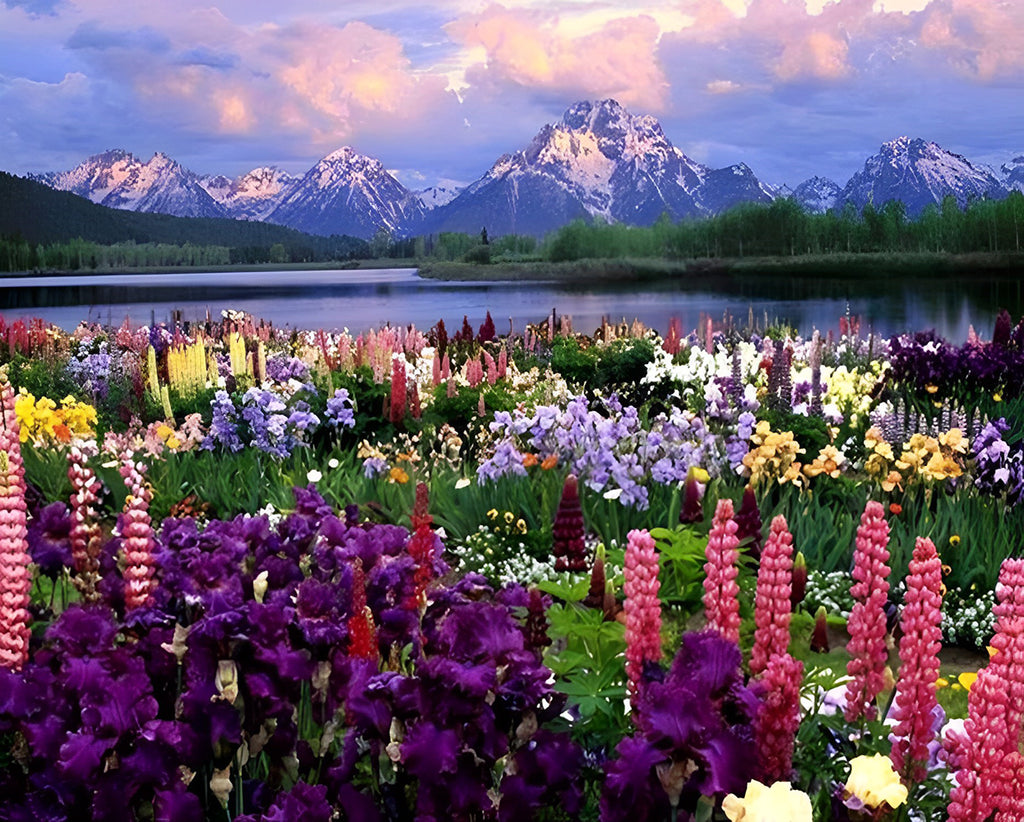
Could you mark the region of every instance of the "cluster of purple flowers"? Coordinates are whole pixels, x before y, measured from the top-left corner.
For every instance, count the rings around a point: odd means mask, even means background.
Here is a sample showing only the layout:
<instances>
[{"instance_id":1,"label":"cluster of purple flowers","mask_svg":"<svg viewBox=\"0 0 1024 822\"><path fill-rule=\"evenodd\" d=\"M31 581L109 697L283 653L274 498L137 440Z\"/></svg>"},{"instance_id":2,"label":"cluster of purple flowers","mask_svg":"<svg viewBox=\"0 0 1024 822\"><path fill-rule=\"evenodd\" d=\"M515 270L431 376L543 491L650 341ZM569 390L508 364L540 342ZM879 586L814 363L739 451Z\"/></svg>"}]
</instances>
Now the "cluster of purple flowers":
<instances>
[{"instance_id":1,"label":"cluster of purple flowers","mask_svg":"<svg viewBox=\"0 0 1024 822\"><path fill-rule=\"evenodd\" d=\"M303 383L307 382L309 377L309 368L300 358L281 353L276 353L266 358L266 379L279 383L285 383L293 379Z\"/></svg>"},{"instance_id":2,"label":"cluster of purple flowers","mask_svg":"<svg viewBox=\"0 0 1024 822\"><path fill-rule=\"evenodd\" d=\"M569 736L542 727L565 709L526 623L530 595L519 586L496 592L478 575L430 591L425 610L414 595L417 561L408 552L409 532L397 526L357 524L352 516L338 517L312 489L296 489L296 510L273 529L265 516L212 522L201 532L192 520L165 520L157 544L157 586L152 606L125 614L116 568L106 568L103 602L67 608L33 643L29 660L20 672L0 671L0 736L8 753L0 757L0 792L5 820L219 820L223 804L232 807L231 819L264 820L347 818L365 820L532 820L555 809L573 818L581 809L583 752ZM372 626L370 655L355 655L353 619ZM435 535L431 576L446 574L440 542ZM116 556L117 538L104 547L107 560Z\"/></svg>"},{"instance_id":3,"label":"cluster of purple flowers","mask_svg":"<svg viewBox=\"0 0 1024 822\"><path fill-rule=\"evenodd\" d=\"M208 436L203 440L202 447L211 450L220 445L235 453L247 445L282 460L304 443L306 435L319 425L319 417L310 410L309 402L295 395L287 400L272 390L254 387L247 390L237 408L226 391L217 391L211 403L212 417Z\"/></svg>"},{"instance_id":4,"label":"cluster of purple flowers","mask_svg":"<svg viewBox=\"0 0 1024 822\"><path fill-rule=\"evenodd\" d=\"M984 343L971 339L958 348L930 331L903 335L890 340L889 360L892 380L911 386L919 396L926 396L930 399L955 397L963 398L982 393L1004 392L1007 396L1018 396L1024 389L1024 330L994 336L992 342Z\"/></svg>"},{"instance_id":5,"label":"cluster of purple flowers","mask_svg":"<svg viewBox=\"0 0 1024 822\"><path fill-rule=\"evenodd\" d=\"M1010 428L1004 417L987 423L976 437L972 446L972 452L975 462L975 485L981 490L995 496L1004 496L1008 505L1015 506L1024 500L1024 443L1019 441L1010 446L1002 437Z\"/></svg>"},{"instance_id":6,"label":"cluster of purple flowers","mask_svg":"<svg viewBox=\"0 0 1024 822\"><path fill-rule=\"evenodd\" d=\"M623 504L645 509L648 504L648 492L645 483L650 479L662 483L682 482L692 466L713 466L724 445L720 438L711 432L699 416L675 407L651 419L645 428L635 407L622 405L613 394L603 401L600 408L593 408L584 396L573 398L563 410L557 406L537 406L531 414L520 410L496 413L490 429L498 438L493 455L479 465L478 478L493 481L507 474L524 474L522 451L529 451L544 457L553 455L593 491L618 490Z\"/></svg>"},{"instance_id":7,"label":"cluster of purple flowers","mask_svg":"<svg viewBox=\"0 0 1024 822\"><path fill-rule=\"evenodd\" d=\"M108 343L104 341L98 344L95 351L91 351L86 347L81 347L77 353L68 359L65 370L69 377L86 392L94 397L105 398L108 392L111 378L115 370L115 364L108 350Z\"/></svg>"},{"instance_id":8,"label":"cluster of purple flowers","mask_svg":"<svg viewBox=\"0 0 1024 822\"><path fill-rule=\"evenodd\" d=\"M348 390L344 388L338 388L326 402L325 423L333 428L346 427L353 428L355 424L354 406Z\"/></svg>"}]
</instances>

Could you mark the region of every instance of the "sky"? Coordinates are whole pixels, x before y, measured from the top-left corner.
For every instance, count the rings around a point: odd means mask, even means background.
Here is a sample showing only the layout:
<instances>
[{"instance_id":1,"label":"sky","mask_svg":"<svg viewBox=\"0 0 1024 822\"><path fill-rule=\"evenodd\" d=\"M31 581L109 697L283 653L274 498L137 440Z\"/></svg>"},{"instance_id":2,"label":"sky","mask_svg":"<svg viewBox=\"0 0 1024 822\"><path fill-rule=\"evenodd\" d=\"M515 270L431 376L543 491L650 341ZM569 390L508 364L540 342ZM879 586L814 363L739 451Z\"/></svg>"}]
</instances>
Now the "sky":
<instances>
[{"instance_id":1,"label":"sky","mask_svg":"<svg viewBox=\"0 0 1024 822\"><path fill-rule=\"evenodd\" d=\"M482 176L501 155L525 148L536 133L578 100L614 98L633 113L654 115L671 141L693 159L716 168L745 161L765 183L795 185L816 173L844 184L885 141L903 135L926 138L973 161L997 166L1024 152L1024 3L1019 0L549 0L478 2L471 0L205 0L0 0L0 169L18 174L69 169L91 155L119 147L146 159L161 151L197 173L236 176L266 164L299 174L342 145L379 159L407 187L468 183Z\"/></svg>"}]
</instances>

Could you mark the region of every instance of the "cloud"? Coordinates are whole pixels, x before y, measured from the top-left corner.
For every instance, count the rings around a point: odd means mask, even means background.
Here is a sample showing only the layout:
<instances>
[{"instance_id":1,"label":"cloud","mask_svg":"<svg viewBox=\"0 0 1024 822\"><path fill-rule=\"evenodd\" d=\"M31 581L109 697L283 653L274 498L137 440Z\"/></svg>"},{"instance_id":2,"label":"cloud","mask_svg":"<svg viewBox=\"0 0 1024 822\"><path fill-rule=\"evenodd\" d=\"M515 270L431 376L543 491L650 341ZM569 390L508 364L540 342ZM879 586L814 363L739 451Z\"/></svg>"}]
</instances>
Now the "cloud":
<instances>
[{"instance_id":1,"label":"cloud","mask_svg":"<svg viewBox=\"0 0 1024 822\"><path fill-rule=\"evenodd\" d=\"M568 23L560 24L560 17L553 12L537 9L514 9L492 4L482 13L463 16L444 27L448 35L466 50L466 80L499 95L507 86L531 88L544 93L556 93L569 100L585 97L615 97L625 104L656 112L663 108L667 99L668 81L657 59L657 45L662 30L654 18L646 15L618 16L596 25L591 21L589 32L581 35Z\"/></svg>"},{"instance_id":2,"label":"cloud","mask_svg":"<svg viewBox=\"0 0 1024 822\"><path fill-rule=\"evenodd\" d=\"M169 50L170 42L167 36L147 26L132 30L120 30L104 27L95 22L91 21L78 27L64 44L66 48L74 50L79 49L103 51L113 49L146 51L155 54L160 54Z\"/></svg>"}]
</instances>

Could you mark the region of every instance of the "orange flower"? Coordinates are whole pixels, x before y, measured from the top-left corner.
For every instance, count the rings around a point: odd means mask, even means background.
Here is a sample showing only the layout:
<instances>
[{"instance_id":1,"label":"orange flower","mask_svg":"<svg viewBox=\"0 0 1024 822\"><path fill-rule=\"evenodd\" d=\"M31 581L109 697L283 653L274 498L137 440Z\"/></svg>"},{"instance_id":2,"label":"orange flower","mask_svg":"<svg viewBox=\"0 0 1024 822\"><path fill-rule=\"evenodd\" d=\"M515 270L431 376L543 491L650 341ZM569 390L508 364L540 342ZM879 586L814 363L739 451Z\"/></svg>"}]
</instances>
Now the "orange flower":
<instances>
[{"instance_id":1,"label":"orange flower","mask_svg":"<svg viewBox=\"0 0 1024 822\"><path fill-rule=\"evenodd\" d=\"M539 464L539 459L536 454L532 453L526 453L522 455L522 462L523 466L529 468Z\"/></svg>"},{"instance_id":2,"label":"orange flower","mask_svg":"<svg viewBox=\"0 0 1024 822\"><path fill-rule=\"evenodd\" d=\"M54 437L58 442L65 443L69 443L71 440L71 432L67 425L60 423L53 425L53 431Z\"/></svg>"},{"instance_id":3,"label":"orange flower","mask_svg":"<svg viewBox=\"0 0 1024 822\"><path fill-rule=\"evenodd\" d=\"M894 502L889 505L889 509L890 513L896 516L900 515L902 512L902 506L899 504Z\"/></svg>"},{"instance_id":4,"label":"orange flower","mask_svg":"<svg viewBox=\"0 0 1024 822\"><path fill-rule=\"evenodd\" d=\"M555 467L558 463L558 457L555 453L545 457L541 464L541 468L544 470L549 470Z\"/></svg>"},{"instance_id":5,"label":"orange flower","mask_svg":"<svg viewBox=\"0 0 1024 822\"><path fill-rule=\"evenodd\" d=\"M398 466L390 468L389 475L389 482L400 484L404 484L408 482L409 476L407 472Z\"/></svg>"}]
</instances>

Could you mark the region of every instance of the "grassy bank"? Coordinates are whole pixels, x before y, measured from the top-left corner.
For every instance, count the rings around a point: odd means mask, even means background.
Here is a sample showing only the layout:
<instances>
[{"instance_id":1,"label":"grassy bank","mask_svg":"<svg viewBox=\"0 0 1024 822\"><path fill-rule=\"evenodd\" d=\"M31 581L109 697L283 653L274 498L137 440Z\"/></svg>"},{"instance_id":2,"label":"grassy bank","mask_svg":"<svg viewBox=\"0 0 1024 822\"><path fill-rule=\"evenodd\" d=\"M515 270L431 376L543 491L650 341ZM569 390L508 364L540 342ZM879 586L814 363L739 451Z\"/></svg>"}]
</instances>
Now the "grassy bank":
<instances>
[{"instance_id":1,"label":"grassy bank","mask_svg":"<svg viewBox=\"0 0 1024 822\"><path fill-rule=\"evenodd\" d=\"M643 281L700 277L701 285L708 285L710 280L752 276L851 279L929 279L937 277L995 277L1008 278L1024 275L1024 253L977 253L958 255L939 253L859 253L776 257L710 258L683 260L647 259L584 260L556 263L541 261L483 264L425 261L419 268L420 277L450 281Z\"/></svg>"}]
</instances>

